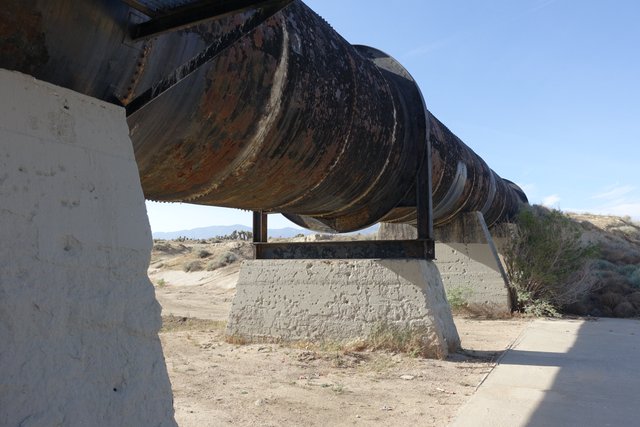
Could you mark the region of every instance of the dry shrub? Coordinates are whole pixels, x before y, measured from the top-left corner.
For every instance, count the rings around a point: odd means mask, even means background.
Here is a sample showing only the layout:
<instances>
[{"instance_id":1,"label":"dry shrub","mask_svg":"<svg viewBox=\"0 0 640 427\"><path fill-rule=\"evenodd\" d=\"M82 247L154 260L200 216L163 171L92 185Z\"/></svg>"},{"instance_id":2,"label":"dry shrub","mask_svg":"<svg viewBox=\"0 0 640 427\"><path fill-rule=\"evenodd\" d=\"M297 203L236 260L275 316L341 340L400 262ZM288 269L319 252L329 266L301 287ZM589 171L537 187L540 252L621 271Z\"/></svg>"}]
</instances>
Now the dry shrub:
<instances>
[{"instance_id":1,"label":"dry shrub","mask_svg":"<svg viewBox=\"0 0 640 427\"><path fill-rule=\"evenodd\" d=\"M409 326L400 326L384 323L380 323L375 326L367 340L368 346L371 350L380 350L389 351L397 353L405 353L415 357L422 357L429 358L433 357L442 359L444 355L440 353L437 346L431 346L428 342L429 332L426 327Z\"/></svg>"},{"instance_id":2,"label":"dry shrub","mask_svg":"<svg viewBox=\"0 0 640 427\"><path fill-rule=\"evenodd\" d=\"M196 261L191 261L187 263L183 266L183 270L186 272L191 272L200 271L204 269L202 262L195 260Z\"/></svg>"},{"instance_id":3,"label":"dry shrub","mask_svg":"<svg viewBox=\"0 0 640 427\"><path fill-rule=\"evenodd\" d=\"M628 281L625 277L617 273L615 273L600 280L602 281L603 292L607 291L622 294L630 293L633 290Z\"/></svg>"},{"instance_id":4,"label":"dry shrub","mask_svg":"<svg viewBox=\"0 0 640 427\"><path fill-rule=\"evenodd\" d=\"M598 277L591 273L591 264L599 250L597 246L581 242L582 230L578 224L557 210L549 210L539 207L521 210L516 220L517 227L513 229L505 250L505 260L507 271L515 297L517 310L535 315L557 315L558 309L578 302L583 295L592 291L599 283Z\"/></svg>"},{"instance_id":5,"label":"dry shrub","mask_svg":"<svg viewBox=\"0 0 640 427\"><path fill-rule=\"evenodd\" d=\"M640 289L640 265L616 265L606 260L598 260L593 267L594 271L600 279L604 288L608 291L614 292L622 294L627 294L632 292L636 289Z\"/></svg>"},{"instance_id":6,"label":"dry shrub","mask_svg":"<svg viewBox=\"0 0 640 427\"><path fill-rule=\"evenodd\" d=\"M623 301L614 308L613 312L616 317L624 318L627 317L632 317L636 315L636 311L634 307L629 301Z\"/></svg>"},{"instance_id":7,"label":"dry shrub","mask_svg":"<svg viewBox=\"0 0 640 427\"><path fill-rule=\"evenodd\" d=\"M617 293L611 292L607 292L599 297L600 304L613 310L617 306L624 301L624 297Z\"/></svg>"},{"instance_id":8,"label":"dry shrub","mask_svg":"<svg viewBox=\"0 0 640 427\"><path fill-rule=\"evenodd\" d=\"M591 259L585 261L583 265L576 271L567 278L562 290L561 298L556 298L555 302L559 308L564 308L572 304L580 302L587 295L603 287L604 283L594 267L596 261Z\"/></svg>"},{"instance_id":9,"label":"dry shrub","mask_svg":"<svg viewBox=\"0 0 640 427\"><path fill-rule=\"evenodd\" d=\"M154 241L153 250L159 252L165 253L170 255L174 255L182 253L189 252L190 248L182 244L173 244L169 242L158 240L159 241Z\"/></svg>"},{"instance_id":10,"label":"dry shrub","mask_svg":"<svg viewBox=\"0 0 640 427\"><path fill-rule=\"evenodd\" d=\"M640 310L640 291L638 291L631 294L627 297L627 300L634 305L636 309Z\"/></svg>"},{"instance_id":11,"label":"dry shrub","mask_svg":"<svg viewBox=\"0 0 640 427\"><path fill-rule=\"evenodd\" d=\"M211 261L207 264L207 270L212 271L225 266L233 263L238 260L238 256L232 252L228 251L221 254L215 259Z\"/></svg>"},{"instance_id":12,"label":"dry shrub","mask_svg":"<svg viewBox=\"0 0 640 427\"><path fill-rule=\"evenodd\" d=\"M635 264L640 264L640 251L630 250L629 246L625 245L615 244L604 246L602 248L602 258L606 259L613 263L618 265Z\"/></svg>"},{"instance_id":13,"label":"dry shrub","mask_svg":"<svg viewBox=\"0 0 640 427\"><path fill-rule=\"evenodd\" d=\"M205 249L198 251L198 257L202 259L210 257L212 254L212 253Z\"/></svg>"},{"instance_id":14,"label":"dry shrub","mask_svg":"<svg viewBox=\"0 0 640 427\"><path fill-rule=\"evenodd\" d=\"M640 265L635 265L636 268L634 272L630 274L628 278L630 283L634 288L639 289L640 289Z\"/></svg>"}]
</instances>

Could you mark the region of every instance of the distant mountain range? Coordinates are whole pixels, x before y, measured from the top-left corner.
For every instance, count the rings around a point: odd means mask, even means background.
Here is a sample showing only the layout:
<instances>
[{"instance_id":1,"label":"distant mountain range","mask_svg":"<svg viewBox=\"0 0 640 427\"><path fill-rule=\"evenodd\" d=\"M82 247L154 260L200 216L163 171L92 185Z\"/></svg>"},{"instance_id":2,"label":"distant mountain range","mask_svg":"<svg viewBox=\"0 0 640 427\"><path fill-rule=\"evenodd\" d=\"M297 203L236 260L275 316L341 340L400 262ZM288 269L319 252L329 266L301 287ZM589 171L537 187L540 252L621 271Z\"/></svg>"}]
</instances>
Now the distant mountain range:
<instances>
[{"instance_id":1,"label":"distant mountain range","mask_svg":"<svg viewBox=\"0 0 640 427\"><path fill-rule=\"evenodd\" d=\"M152 232L153 239L163 239L167 240L174 239L181 237L185 237L191 239L202 239L213 238L220 236L230 235L234 231L252 231L251 227L239 224L234 225L201 227L192 229L167 232ZM316 233L310 230L288 227L285 228L268 229L268 236L273 237L289 238L301 234L308 235ZM364 234L376 232L379 225L375 225L365 229L358 232Z\"/></svg>"}]
</instances>

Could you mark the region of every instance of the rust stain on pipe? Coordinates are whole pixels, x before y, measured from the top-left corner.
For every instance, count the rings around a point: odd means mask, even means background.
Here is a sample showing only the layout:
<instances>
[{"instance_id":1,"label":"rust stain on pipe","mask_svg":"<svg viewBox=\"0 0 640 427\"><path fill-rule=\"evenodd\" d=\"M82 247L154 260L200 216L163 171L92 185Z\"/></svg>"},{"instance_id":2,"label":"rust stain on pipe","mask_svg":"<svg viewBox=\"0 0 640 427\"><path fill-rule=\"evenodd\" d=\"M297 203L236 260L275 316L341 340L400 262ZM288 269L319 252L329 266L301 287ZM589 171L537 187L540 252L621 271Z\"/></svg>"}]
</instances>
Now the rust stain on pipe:
<instances>
[{"instance_id":1,"label":"rust stain on pipe","mask_svg":"<svg viewBox=\"0 0 640 427\"><path fill-rule=\"evenodd\" d=\"M379 221L416 223L415 181L428 138L432 148L434 224L445 224L461 212L482 210L489 226L513 216L527 197L518 187L495 174L485 162L426 110L418 85L396 60L370 47L350 45L323 20L300 1L294 1L264 21L256 21L265 10L256 9L160 35L148 41L133 41L128 36L130 27L148 18L121 1L7 0L0 25L0 67L21 71L40 79L124 106L163 80L172 83L127 118L145 197L155 200L184 202L283 213L306 228L354 231ZM141 8L159 16L190 3L186 1L138 1ZM194 62L219 41L245 27L249 29L206 61ZM198 64L185 72L187 64Z\"/></svg>"}]
</instances>

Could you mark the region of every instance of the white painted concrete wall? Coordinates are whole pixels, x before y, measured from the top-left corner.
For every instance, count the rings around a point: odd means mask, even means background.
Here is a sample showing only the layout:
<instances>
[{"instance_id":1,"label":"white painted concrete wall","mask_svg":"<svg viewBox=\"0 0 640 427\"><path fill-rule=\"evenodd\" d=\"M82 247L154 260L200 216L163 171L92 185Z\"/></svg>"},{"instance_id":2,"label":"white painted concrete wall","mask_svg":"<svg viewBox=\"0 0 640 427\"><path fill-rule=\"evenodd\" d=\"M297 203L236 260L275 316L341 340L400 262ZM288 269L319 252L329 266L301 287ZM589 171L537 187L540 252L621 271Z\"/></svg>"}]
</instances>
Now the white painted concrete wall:
<instances>
[{"instance_id":1,"label":"white painted concrete wall","mask_svg":"<svg viewBox=\"0 0 640 427\"><path fill-rule=\"evenodd\" d=\"M174 425L171 389L157 332L161 325L160 308L146 274L152 242L144 202L123 109L35 80L28 76L0 69L0 426L143 426Z\"/></svg>"}]
</instances>

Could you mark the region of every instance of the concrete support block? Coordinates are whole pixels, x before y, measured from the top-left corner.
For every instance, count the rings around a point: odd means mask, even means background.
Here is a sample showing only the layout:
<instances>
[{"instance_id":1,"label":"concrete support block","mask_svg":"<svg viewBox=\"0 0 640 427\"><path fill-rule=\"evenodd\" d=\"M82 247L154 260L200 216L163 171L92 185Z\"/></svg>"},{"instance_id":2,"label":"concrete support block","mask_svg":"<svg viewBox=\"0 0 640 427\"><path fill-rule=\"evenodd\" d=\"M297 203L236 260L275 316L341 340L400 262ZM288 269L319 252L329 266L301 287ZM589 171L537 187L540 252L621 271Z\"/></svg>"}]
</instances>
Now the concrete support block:
<instances>
[{"instance_id":1,"label":"concrete support block","mask_svg":"<svg viewBox=\"0 0 640 427\"><path fill-rule=\"evenodd\" d=\"M346 342L369 337L373 329L382 325L400 329L410 328L421 333L426 352L432 357L442 358L459 348L460 342L444 292L439 272L433 263L425 260L255 260L246 262L242 265L227 329L227 335L253 340L265 338L289 341L311 340L315 341Z\"/></svg>"},{"instance_id":2,"label":"concrete support block","mask_svg":"<svg viewBox=\"0 0 640 427\"><path fill-rule=\"evenodd\" d=\"M510 294L502 268L502 260L501 256L490 251L487 244L469 243L436 243L436 263L441 272L447 295L451 303L463 305L470 312L491 317L504 317L511 315L511 305Z\"/></svg>"},{"instance_id":3,"label":"concrete support block","mask_svg":"<svg viewBox=\"0 0 640 427\"><path fill-rule=\"evenodd\" d=\"M503 317L511 314L512 306L511 295L504 266L504 261L496 246L496 241L488 229L480 211L461 215L451 223L445 226L436 228L435 262L441 273L448 299L454 305L464 306L470 312L491 317ZM417 237L415 226L400 224L382 224L379 231L379 239L410 239ZM498 234L498 241L503 244L504 236Z\"/></svg>"},{"instance_id":4,"label":"concrete support block","mask_svg":"<svg viewBox=\"0 0 640 427\"><path fill-rule=\"evenodd\" d=\"M146 274L152 242L143 197L123 109L20 74L0 70L0 263L0 426L174 426L171 389L157 332L161 325L160 308Z\"/></svg>"}]
</instances>

